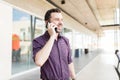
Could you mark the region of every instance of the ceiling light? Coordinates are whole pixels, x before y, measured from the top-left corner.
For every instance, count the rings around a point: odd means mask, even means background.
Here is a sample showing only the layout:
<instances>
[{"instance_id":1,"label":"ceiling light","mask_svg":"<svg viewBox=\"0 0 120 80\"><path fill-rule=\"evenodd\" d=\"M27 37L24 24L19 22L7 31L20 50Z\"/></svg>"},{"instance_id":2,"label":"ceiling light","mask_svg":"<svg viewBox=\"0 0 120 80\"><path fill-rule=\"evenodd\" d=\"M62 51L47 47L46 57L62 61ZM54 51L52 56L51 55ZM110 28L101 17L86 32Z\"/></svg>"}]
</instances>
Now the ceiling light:
<instances>
[{"instance_id":1,"label":"ceiling light","mask_svg":"<svg viewBox=\"0 0 120 80\"><path fill-rule=\"evenodd\" d=\"M61 4L65 4L65 0L61 0Z\"/></svg>"}]
</instances>

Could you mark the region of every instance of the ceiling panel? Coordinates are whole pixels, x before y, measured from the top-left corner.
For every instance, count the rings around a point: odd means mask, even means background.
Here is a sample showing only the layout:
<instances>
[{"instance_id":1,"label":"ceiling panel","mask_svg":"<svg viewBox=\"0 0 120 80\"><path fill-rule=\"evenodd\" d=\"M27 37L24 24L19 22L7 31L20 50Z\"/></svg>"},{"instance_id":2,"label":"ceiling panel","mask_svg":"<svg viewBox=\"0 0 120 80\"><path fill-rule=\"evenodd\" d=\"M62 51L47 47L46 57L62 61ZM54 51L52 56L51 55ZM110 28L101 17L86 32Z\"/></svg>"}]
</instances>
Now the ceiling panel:
<instances>
[{"instance_id":1,"label":"ceiling panel","mask_svg":"<svg viewBox=\"0 0 120 80\"><path fill-rule=\"evenodd\" d=\"M102 20L105 20L114 19L114 14L115 16L114 11L114 9L110 8L108 9L98 9L100 15Z\"/></svg>"},{"instance_id":2,"label":"ceiling panel","mask_svg":"<svg viewBox=\"0 0 120 80\"><path fill-rule=\"evenodd\" d=\"M96 2L97 8L100 9L111 8L115 8L116 6L116 0L95 0Z\"/></svg>"},{"instance_id":3,"label":"ceiling panel","mask_svg":"<svg viewBox=\"0 0 120 80\"><path fill-rule=\"evenodd\" d=\"M51 0L51 2L55 4L60 8L69 14L80 23L85 27L86 27L91 30L94 31L98 30L99 28L100 30L100 26L98 22L99 21L97 21L95 16L89 7L89 6L86 1L87 0L65 0L65 4L61 4L61 0Z\"/></svg>"},{"instance_id":4,"label":"ceiling panel","mask_svg":"<svg viewBox=\"0 0 120 80\"><path fill-rule=\"evenodd\" d=\"M118 9L118 0L65 0L65 4L61 4L61 0L46 0L53 3L51 4L55 4L56 5L72 17L80 23L85 27L93 31L95 31L101 29L101 26L106 25L116 24L115 23L115 12L117 7Z\"/></svg>"},{"instance_id":5,"label":"ceiling panel","mask_svg":"<svg viewBox=\"0 0 120 80\"><path fill-rule=\"evenodd\" d=\"M97 19L101 26L102 25L108 25L115 24L115 16L116 12L115 14L116 9L118 6L118 0L87 0L89 5L90 5L91 8Z\"/></svg>"}]
</instances>

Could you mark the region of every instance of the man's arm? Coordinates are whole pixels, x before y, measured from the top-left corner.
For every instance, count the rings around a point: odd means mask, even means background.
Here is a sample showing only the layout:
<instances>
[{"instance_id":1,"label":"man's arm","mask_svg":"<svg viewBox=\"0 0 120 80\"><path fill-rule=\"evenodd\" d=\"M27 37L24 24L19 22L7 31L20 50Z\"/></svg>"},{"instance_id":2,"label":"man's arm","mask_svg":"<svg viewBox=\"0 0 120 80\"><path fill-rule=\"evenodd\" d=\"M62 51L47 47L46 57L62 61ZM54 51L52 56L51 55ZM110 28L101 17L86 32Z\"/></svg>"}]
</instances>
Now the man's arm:
<instances>
[{"instance_id":1,"label":"man's arm","mask_svg":"<svg viewBox=\"0 0 120 80\"><path fill-rule=\"evenodd\" d=\"M41 66L45 63L49 56L53 45L54 43L54 41L56 37L56 33L54 29L56 28L54 27L50 27L52 26L54 25L52 25L50 26L48 26L48 32L50 36L49 40L47 42L42 49L37 52L35 56L35 61L36 65Z\"/></svg>"},{"instance_id":2,"label":"man's arm","mask_svg":"<svg viewBox=\"0 0 120 80\"><path fill-rule=\"evenodd\" d=\"M70 74L72 80L75 80L76 77L74 67L73 62L69 64L69 68Z\"/></svg>"},{"instance_id":3,"label":"man's arm","mask_svg":"<svg viewBox=\"0 0 120 80\"><path fill-rule=\"evenodd\" d=\"M50 37L50 38L43 48L36 53L35 57L35 61L36 65L41 66L43 65L48 58L50 54L50 52L52 48L54 42L54 38L52 37Z\"/></svg>"}]
</instances>

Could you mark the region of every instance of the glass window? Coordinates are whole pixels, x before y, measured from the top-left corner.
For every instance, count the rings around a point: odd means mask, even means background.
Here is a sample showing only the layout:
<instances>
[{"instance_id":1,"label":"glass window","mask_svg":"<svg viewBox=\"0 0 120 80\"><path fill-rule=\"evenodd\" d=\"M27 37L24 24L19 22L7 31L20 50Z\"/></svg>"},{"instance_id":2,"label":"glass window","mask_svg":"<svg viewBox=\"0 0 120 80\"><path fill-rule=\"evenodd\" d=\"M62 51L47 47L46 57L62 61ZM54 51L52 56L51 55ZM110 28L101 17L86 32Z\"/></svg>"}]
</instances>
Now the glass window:
<instances>
[{"instance_id":1,"label":"glass window","mask_svg":"<svg viewBox=\"0 0 120 80\"><path fill-rule=\"evenodd\" d=\"M12 74L14 74L28 70L32 68L36 67L36 66L33 61L32 57L31 46L32 38L31 38L33 34L35 38L36 37L39 35L43 33L44 28L42 27L44 24L42 20L32 16L31 15L26 13L22 11L16 10L18 9L13 9L13 24L12 39ZM32 27L31 24L31 23L33 23ZM34 30L34 34L33 32Z\"/></svg>"}]
</instances>

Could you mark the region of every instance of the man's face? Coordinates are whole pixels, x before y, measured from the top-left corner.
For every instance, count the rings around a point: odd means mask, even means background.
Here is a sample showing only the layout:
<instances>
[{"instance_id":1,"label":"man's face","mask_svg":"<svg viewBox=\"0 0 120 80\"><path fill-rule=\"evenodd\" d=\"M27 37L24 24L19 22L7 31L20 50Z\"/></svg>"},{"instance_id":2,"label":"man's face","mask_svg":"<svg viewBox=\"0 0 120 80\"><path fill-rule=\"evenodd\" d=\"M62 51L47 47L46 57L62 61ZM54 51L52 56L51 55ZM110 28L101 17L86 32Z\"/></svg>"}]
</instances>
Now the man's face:
<instances>
[{"instance_id":1,"label":"man's face","mask_svg":"<svg viewBox=\"0 0 120 80\"><path fill-rule=\"evenodd\" d=\"M55 13L51 13L50 22L50 23L54 23L57 27L57 31L60 33L62 31L63 25L63 18L61 13L53 12Z\"/></svg>"}]
</instances>

